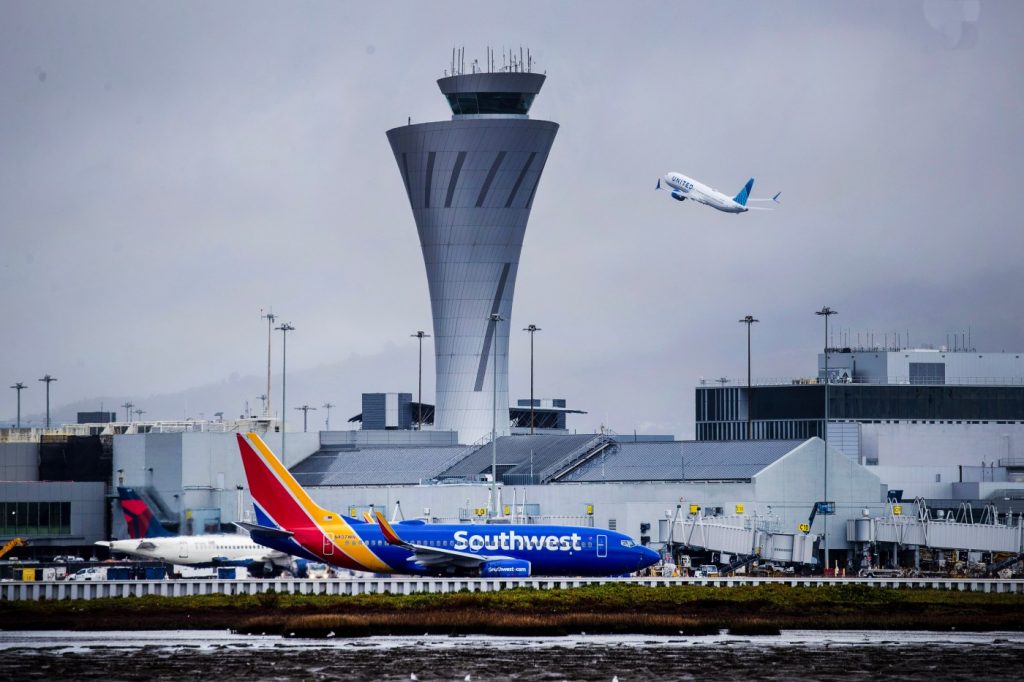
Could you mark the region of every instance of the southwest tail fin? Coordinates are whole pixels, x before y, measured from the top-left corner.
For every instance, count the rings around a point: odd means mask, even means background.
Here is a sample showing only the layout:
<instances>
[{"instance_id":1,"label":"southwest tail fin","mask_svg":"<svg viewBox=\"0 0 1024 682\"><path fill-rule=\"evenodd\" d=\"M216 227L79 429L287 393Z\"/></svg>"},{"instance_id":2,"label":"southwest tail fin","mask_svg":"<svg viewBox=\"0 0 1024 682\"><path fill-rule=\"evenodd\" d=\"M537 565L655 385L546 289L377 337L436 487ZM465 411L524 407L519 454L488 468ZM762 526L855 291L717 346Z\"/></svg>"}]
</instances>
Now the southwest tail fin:
<instances>
[{"instance_id":1,"label":"southwest tail fin","mask_svg":"<svg viewBox=\"0 0 1024 682\"><path fill-rule=\"evenodd\" d=\"M733 199L738 204L744 206L746 205L754 183L754 178L750 178L745 185Z\"/></svg>"},{"instance_id":2,"label":"southwest tail fin","mask_svg":"<svg viewBox=\"0 0 1024 682\"><path fill-rule=\"evenodd\" d=\"M338 521L340 515L318 506L258 435L250 432L244 436L239 433L237 439L256 514L257 525L286 530L307 527L313 524Z\"/></svg>"},{"instance_id":3,"label":"southwest tail fin","mask_svg":"<svg viewBox=\"0 0 1024 682\"><path fill-rule=\"evenodd\" d=\"M119 502L126 522L130 539L136 539L158 537L169 537L174 536L160 522L152 512L147 504L132 487L117 487Z\"/></svg>"}]
</instances>

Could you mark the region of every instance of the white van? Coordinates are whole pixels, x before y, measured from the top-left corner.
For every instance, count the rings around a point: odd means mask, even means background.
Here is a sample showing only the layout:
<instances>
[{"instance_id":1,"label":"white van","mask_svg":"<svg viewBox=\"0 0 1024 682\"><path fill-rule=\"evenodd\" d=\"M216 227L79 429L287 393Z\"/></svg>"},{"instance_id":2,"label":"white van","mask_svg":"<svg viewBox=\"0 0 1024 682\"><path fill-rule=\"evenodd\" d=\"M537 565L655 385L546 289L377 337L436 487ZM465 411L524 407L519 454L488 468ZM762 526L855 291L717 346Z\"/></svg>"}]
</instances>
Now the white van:
<instances>
[{"instance_id":1,"label":"white van","mask_svg":"<svg viewBox=\"0 0 1024 682\"><path fill-rule=\"evenodd\" d=\"M67 577L67 580L76 581L100 581L106 579L106 568L102 567L89 567L80 569Z\"/></svg>"}]
</instances>

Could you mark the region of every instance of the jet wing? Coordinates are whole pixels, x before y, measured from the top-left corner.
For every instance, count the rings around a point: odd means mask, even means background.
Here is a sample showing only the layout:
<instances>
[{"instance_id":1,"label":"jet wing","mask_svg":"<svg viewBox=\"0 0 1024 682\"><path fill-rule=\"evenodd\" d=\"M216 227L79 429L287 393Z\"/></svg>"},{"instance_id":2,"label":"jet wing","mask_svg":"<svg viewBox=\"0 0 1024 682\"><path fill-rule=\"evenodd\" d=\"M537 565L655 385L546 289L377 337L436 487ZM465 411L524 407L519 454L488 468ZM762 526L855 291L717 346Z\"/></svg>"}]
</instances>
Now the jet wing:
<instances>
[{"instance_id":1,"label":"jet wing","mask_svg":"<svg viewBox=\"0 0 1024 682\"><path fill-rule=\"evenodd\" d=\"M383 515L378 511L376 517L385 539L390 544L402 547L413 552L413 556L408 560L429 568L443 568L447 567L474 568L485 562L498 557L492 557L438 547L427 546L408 542L401 539Z\"/></svg>"}]
</instances>

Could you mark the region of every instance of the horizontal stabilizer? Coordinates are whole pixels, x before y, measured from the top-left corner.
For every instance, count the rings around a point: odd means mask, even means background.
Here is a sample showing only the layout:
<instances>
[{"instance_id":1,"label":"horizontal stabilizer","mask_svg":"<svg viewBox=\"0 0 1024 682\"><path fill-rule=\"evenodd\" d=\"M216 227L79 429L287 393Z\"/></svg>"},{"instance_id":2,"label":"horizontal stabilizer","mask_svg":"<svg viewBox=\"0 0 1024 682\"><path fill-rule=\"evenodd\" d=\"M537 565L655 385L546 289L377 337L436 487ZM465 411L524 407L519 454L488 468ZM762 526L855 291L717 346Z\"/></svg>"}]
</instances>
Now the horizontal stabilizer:
<instances>
[{"instance_id":1,"label":"horizontal stabilizer","mask_svg":"<svg viewBox=\"0 0 1024 682\"><path fill-rule=\"evenodd\" d=\"M276 528L243 522L235 522L234 525L249 533L252 536L262 536L268 538L276 538L283 539L292 537L294 533Z\"/></svg>"}]
</instances>

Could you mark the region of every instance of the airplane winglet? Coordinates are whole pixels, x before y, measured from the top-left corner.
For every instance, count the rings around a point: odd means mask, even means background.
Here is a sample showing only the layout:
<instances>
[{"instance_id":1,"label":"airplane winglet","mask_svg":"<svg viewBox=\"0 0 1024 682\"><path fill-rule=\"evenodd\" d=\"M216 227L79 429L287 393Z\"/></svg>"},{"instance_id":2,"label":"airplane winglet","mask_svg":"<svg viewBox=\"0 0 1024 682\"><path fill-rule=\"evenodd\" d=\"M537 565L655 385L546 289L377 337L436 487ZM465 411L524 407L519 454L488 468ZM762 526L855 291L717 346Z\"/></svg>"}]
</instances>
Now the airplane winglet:
<instances>
[{"instance_id":1,"label":"airplane winglet","mask_svg":"<svg viewBox=\"0 0 1024 682\"><path fill-rule=\"evenodd\" d=\"M404 546L406 543L400 538L391 525L380 511L376 511L375 514L376 518L385 539L389 544Z\"/></svg>"},{"instance_id":2,"label":"airplane winglet","mask_svg":"<svg viewBox=\"0 0 1024 682\"><path fill-rule=\"evenodd\" d=\"M779 200L779 196L781 195L781 191L779 192L778 192L772 197L772 201L776 203L780 203Z\"/></svg>"},{"instance_id":3,"label":"airplane winglet","mask_svg":"<svg viewBox=\"0 0 1024 682\"><path fill-rule=\"evenodd\" d=\"M368 511L364 511L363 514L363 518L366 522L371 523L375 522L374 521L374 520Z\"/></svg>"},{"instance_id":4,"label":"airplane winglet","mask_svg":"<svg viewBox=\"0 0 1024 682\"><path fill-rule=\"evenodd\" d=\"M660 184L660 178L659 178L656 185L656 190L660 190L661 189Z\"/></svg>"}]
</instances>

